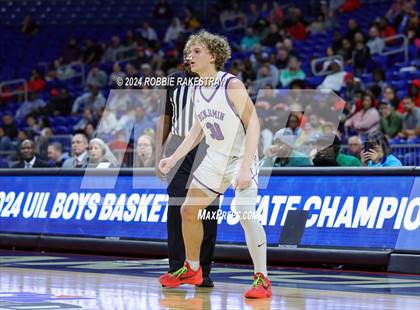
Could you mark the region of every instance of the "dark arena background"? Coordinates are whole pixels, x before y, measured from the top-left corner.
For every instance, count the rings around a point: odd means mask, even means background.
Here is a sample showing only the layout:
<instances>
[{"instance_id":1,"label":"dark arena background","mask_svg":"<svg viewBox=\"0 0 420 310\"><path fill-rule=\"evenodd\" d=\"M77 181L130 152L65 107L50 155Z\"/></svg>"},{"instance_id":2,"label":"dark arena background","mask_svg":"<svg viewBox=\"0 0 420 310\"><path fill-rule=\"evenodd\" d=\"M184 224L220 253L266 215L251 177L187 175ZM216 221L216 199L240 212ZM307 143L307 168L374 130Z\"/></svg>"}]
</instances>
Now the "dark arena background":
<instances>
[{"instance_id":1,"label":"dark arena background","mask_svg":"<svg viewBox=\"0 0 420 310\"><path fill-rule=\"evenodd\" d=\"M169 0L154 1L138 0L0 0L0 309L420 309L420 34L418 1L332 0L327 1ZM261 127L259 151L260 166L257 212L267 234L269 275L273 289L273 298L252 300L244 298L243 291L251 284L252 264L239 220L230 214L233 192L230 188L220 200L217 239L212 273L215 288L185 287L170 289L161 287L157 278L167 271L167 182L156 177L155 170L160 118L167 99L165 85L145 85L144 80L157 81L183 69L185 44L190 35L202 29L225 36L228 40L232 54L224 69L241 79L255 104ZM172 104L174 119L183 107ZM99 160L94 151L99 147L102 151Z\"/></svg>"}]
</instances>

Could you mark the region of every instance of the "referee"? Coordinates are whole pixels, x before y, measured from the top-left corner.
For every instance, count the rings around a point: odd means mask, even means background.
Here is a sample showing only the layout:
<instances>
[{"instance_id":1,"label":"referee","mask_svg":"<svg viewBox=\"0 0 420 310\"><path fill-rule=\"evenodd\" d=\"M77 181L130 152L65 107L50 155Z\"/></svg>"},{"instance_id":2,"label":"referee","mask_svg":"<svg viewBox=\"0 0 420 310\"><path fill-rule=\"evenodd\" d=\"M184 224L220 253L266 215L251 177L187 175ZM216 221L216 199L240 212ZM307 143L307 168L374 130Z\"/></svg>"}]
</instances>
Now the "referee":
<instances>
[{"instance_id":1,"label":"referee","mask_svg":"<svg viewBox=\"0 0 420 310\"><path fill-rule=\"evenodd\" d=\"M169 197L167 216L168 249L169 263L169 272L174 272L183 266L185 261L185 251L182 230L182 220L180 209L186 197L192 173L197 167L204 157L207 147L202 143L194 149L181 161L173 168L167 177L169 183L167 189ZM165 149L166 156L170 156L182 142L188 132L192 126L195 119L191 95L193 87L181 85L175 85L167 88L166 103L161 115L157 132L156 141L156 174L162 178L162 175L158 167L159 163L163 156L163 145L167 142ZM200 258L200 262L203 274L203 283L198 286L205 287L214 287L213 283L209 275L216 241L217 227L217 219L211 220L202 220L204 236L201 247ZM185 58L183 72L175 73L171 76L177 82L179 77L190 79L194 77L189 70L188 62ZM219 204L219 198L216 198L213 202L207 209L209 211L217 211ZM169 134L171 134L169 141L167 141Z\"/></svg>"}]
</instances>

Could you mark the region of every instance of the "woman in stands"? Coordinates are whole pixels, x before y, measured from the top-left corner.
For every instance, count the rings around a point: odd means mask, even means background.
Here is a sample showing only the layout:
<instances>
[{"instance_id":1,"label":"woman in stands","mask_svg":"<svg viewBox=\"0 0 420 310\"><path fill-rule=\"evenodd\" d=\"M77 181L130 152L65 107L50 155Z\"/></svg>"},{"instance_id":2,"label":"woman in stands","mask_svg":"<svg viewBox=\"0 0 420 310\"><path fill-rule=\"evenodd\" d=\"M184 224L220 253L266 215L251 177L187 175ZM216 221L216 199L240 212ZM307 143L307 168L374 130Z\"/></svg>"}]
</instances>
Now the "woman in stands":
<instances>
[{"instance_id":1,"label":"woman in stands","mask_svg":"<svg viewBox=\"0 0 420 310\"><path fill-rule=\"evenodd\" d=\"M117 167L117 160L103 140L98 138L93 138L89 143L89 159L88 168L104 168Z\"/></svg>"},{"instance_id":2,"label":"woman in stands","mask_svg":"<svg viewBox=\"0 0 420 310\"><path fill-rule=\"evenodd\" d=\"M401 162L396 156L392 154L392 150L390 146L386 137L379 131L369 134L368 138L361 153L362 164L366 166L373 167L396 167L403 166Z\"/></svg>"}]
</instances>

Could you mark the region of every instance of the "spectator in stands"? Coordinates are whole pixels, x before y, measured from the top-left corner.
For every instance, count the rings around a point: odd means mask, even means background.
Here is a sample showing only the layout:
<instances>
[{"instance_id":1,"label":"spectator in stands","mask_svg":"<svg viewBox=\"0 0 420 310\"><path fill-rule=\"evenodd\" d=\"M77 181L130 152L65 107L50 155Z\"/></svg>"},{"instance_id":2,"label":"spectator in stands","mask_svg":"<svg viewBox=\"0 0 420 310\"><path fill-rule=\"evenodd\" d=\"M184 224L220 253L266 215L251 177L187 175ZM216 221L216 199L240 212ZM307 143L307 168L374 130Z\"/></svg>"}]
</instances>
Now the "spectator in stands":
<instances>
[{"instance_id":1,"label":"spectator in stands","mask_svg":"<svg viewBox=\"0 0 420 310\"><path fill-rule=\"evenodd\" d=\"M24 102L19 108L16 112L15 116L18 120L19 119L25 118L28 114L35 112L39 109L45 108L47 104L43 99L38 97L38 94L34 93L30 93L28 96L28 101Z\"/></svg>"},{"instance_id":2,"label":"spectator in stands","mask_svg":"<svg viewBox=\"0 0 420 310\"><path fill-rule=\"evenodd\" d=\"M363 90L363 87L361 82L360 79L354 77L353 73L349 72L345 74L344 79L345 88L344 89L343 99L348 103L349 103L351 107L354 107L356 94L357 93Z\"/></svg>"},{"instance_id":3,"label":"spectator in stands","mask_svg":"<svg viewBox=\"0 0 420 310\"><path fill-rule=\"evenodd\" d=\"M261 17L260 12L257 7L256 3L252 3L250 4L249 5L249 11L247 15L247 19L248 25L249 26L255 29Z\"/></svg>"},{"instance_id":4,"label":"spectator in stands","mask_svg":"<svg viewBox=\"0 0 420 310\"><path fill-rule=\"evenodd\" d=\"M369 86L370 89L375 88L377 88L379 92L378 96L381 94L388 85L386 81L386 76L385 71L381 68L375 68L372 72L373 83L370 85Z\"/></svg>"},{"instance_id":5,"label":"spectator in stands","mask_svg":"<svg viewBox=\"0 0 420 310\"><path fill-rule=\"evenodd\" d=\"M349 147L348 151L349 155L351 155L359 159L360 161L361 156L362 146L362 142L359 136L351 136L348 140L348 147Z\"/></svg>"},{"instance_id":6,"label":"spectator in stands","mask_svg":"<svg viewBox=\"0 0 420 310\"><path fill-rule=\"evenodd\" d=\"M399 137L404 138L415 138L420 136L420 108L415 106L413 100L409 97L405 97L403 100L404 108L405 112L403 116L403 129L398 135Z\"/></svg>"},{"instance_id":7,"label":"spectator in stands","mask_svg":"<svg viewBox=\"0 0 420 310\"><path fill-rule=\"evenodd\" d=\"M40 134L40 128L35 117L32 115L28 115L26 118L26 127L25 129L32 137Z\"/></svg>"},{"instance_id":8,"label":"spectator in stands","mask_svg":"<svg viewBox=\"0 0 420 310\"><path fill-rule=\"evenodd\" d=\"M362 109L356 113L350 118L345 122L345 126L354 130L360 135L366 135L379 129L380 117L379 113L374 106L374 97L370 94L366 93L363 97L362 102Z\"/></svg>"},{"instance_id":9,"label":"spectator in stands","mask_svg":"<svg viewBox=\"0 0 420 310\"><path fill-rule=\"evenodd\" d=\"M172 18L173 14L172 10L170 6L167 2L166 0L159 0L159 1L155 7L154 9L154 13L153 14L155 18L162 19L168 19Z\"/></svg>"},{"instance_id":10,"label":"spectator in stands","mask_svg":"<svg viewBox=\"0 0 420 310\"><path fill-rule=\"evenodd\" d=\"M277 49L277 55L276 66L281 70L286 69L289 63L289 59L290 59L288 50L286 50L288 49L281 44L280 44L278 48Z\"/></svg>"},{"instance_id":11,"label":"spectator in stands","mask_svg":"<svg viewBox=\"0 0 420 310\"><path fill-rule=\"evenodd\" d=\"M56 115L67 116L71 114L73 102L74 101L73 97L70 96L67 90L68 89L62 88L59 92L51 90L49 114Z\"/></svg>"},{"instance_id":12,"label":"spectator in stands","mask_svg":"<svg viewBox=\"0 0 420 310\"><path fill-rule=\"evenodd\" d=\"M171 24L169 26L166 31L164 39L164 42L168 43L169 42L176 41L181 33L184 33L185 30L179 18L178 17L174 17L172 20Z\"/></svg>"},{"instance_id":13,"label":"spectator in stands","mask_svg":"<svg viewBox=\"0 0 420 310\"><path fill-rule=\"evenodd\" d=\"M89 168L113 168L117 167L117 161L115 157L112 153L109 148L103 140L98 138L93 138L89 143L89 160L87 166Z\"/></svg>"},{"instance_id":14,"label":"spectator in stands","mask_svg":"<svg viewBox=\"0 0 420 310\"><path fill-rule=\"evenodd\" d=\"M125 71L127 75L127 77L140 77L141 75L139 71L136 66L132 63L127 63L125 67Z\"/></svg>"},{"instance_id":15,"label":"spectator in stands","mask_svg":"<svg viewBox=\"0 0 420 310\"><path fill-rule=\"evenodd\" d=\"M275 23L271 23L269 27L269 31L267 35L263 38L262 43L264 45L273 48L278 42L282 42L283 41L283 37L280 33L278 27Z\"/></svg>"},{"instance_id":16,"label":"spectator in stands","mask_svg":"<svg viewBox=\"0 0 420 310\"><path fill-rule=\"evenodd\" d=\"M0 127L0 153L3 152L7 152L12 151L15 149L13 144L9 136L7 136L5 132L3 127Z\"/></svg>"},{"instance_id":17,"label":"spectator in stands","mask_svg":"<svg viewBox=\"0 0 420 310\"><path fill-rule=\"evenodd\" d=\"M340 140L337 135L331 134L324 134L318 139L316 143L319 149L313 158L313 162L314 166L361 166L360 160L355 157L351 155L347 155L341 152L340 144Z\"/></svg>"},{"instance_id":18,"label":"spectator in stands","mask_svg":"<svg viewBox=\"0 0 420 310\"><path fill-rule=\"evenodd\" d=\"M259 71L258 74L257 80L255 82L255 90L257 91L265 87L265 85L269 84L274 88L276 87L277 83L277 77L276 80L273 80L272 76L270 73L270 65L268 64L264 64Z\"/></svg>"},{"instance_id":19,"label":"spectator in stands","mask_svg":"<svg viewBox=\"0 0 420 310\"><path fill-rule=\"evenodd\" d=\"M355 47L353 52L351 62L352 60L354 75L355 73L359 77L362 73L366 72L366 67L371 58L369 48L368 48L363 40L359 40L355 42Z\"/></svg>"},{"instance_id":20,"label":"spectator in stands","mask_svg":"<svg viewBox=\"0 0 420 310\"><path fill-rule=\"evenodd\" d=\"M261 40L259 36L257 35L252 27L247 27L246 30L245 35L241 40L241 47L244 51L248 51L252 50L255 45L260 43Z\"/></svg>"},{"instance_id":21,"label":"spectator in stands","mask_svg":"<svg viewBox=\"0 0 420 310\"><path fill-rule=\"evenodd\" d=\"M117 83L118 78L119 79L122 79L123 82L125 82L126 73L121 70L121 67L119 62L115 62L113 65L113 72L110 74L108 84L110 86L113 88L120 88L120 87Z\"/></svg>"},{"instance_id":22,"label":"spectator in stands","mask_svg":"<svg viewBox=\"0 0 420 310\"><path fill-rule=\"evenodd\" d=\"M341 45L337 52L337 54L343 57L345 63L347 63L352 59L352 55L353 51L352 44L350 40L346 38L343 38L342 41Z\"/></svg>"},{"instance_id":23,"label":"spectator in stands","mask_svg":"<svg viewBox=\"0 0 420 310\"><path fill-rule=\"evenodd\" d=\"M8 114L4 114L6 115L3 115L3 125L2 125L5 135L7 136L12 140L13 140L17 137L18 133L17 126L12 115Z\"/></svg>"},{"instance_id":24,"label":"spectator in stands","mask_svg":"<svg viewBox=\"0 0 420 310\"><path fill-rule=\"evenodd\" d=\"M22 23L21 31L26 35L32 36L32 35L36 34L39 30L39 26L33 19L31 15L27 15L24 19Z\"/></svg>"},{"instance_id":25,"label":"spectator in stands","mask_svg":"<svg viewBox=\"0 0 420 310\"><path fill-rule=\"evenodd\" d=\"M61 143L57 142L54 142L48 145L48 155L49 163L51 167L57 167L61 168L62 167L64 162L69 158L68 152L64 152L64 149Z\"/></svg>"},{"instance_id":26,"label":"spectator in stands","mask_svg":"<svg viewBox=\"0 0 420 310\"><path fill-rule=\"evenodd\" d=\"M134 160L134 167L154 167L155 163L154 147L154 143L153 138L149 135L144 135L138 137L136 145L136 156Z\"/></svg>"},{"instance_id":27,"label":"spectator in stands","mask_svg":"<svg viewBox=\"0 0 420 310\"><path fill-rule=\"evenodd\" d=\"M138 137L144 134L146 129L150 128L154 129L156 127L154 122L145 114L145 109L142 105L138 105L135 109L134 131L134 137Z\"/></svg>"},{"instance_id":28,"label":"spectator in stands","mask_svg":"<svg viewBox=\"0 0 420 310\"><path fill-rule=\"evenodd\" d=\"M111 39L111 44L106 50L104 55L102 59L102 62L114 62L120 59L121 59L122 52L124 51L124 47L122 46L120 42L120 38L117 36L113 36Z\"/></svg>"},{"instance_id":29,"label":"spectator in stands","mask_svg":"<svg viewBox=\"0 0 420 310\"><path fill-rule=\"evenodd\" d=\"M272 23L280 24L282 23L284 18L284 14L283 10L277 0L272 3L272 8L270 12L269 19Z\"/></svg>"},{"instance_id":30,"label":"spectator in stands","mask_svg":"<svg viewBox=\"0 0 420 310\"><path fill-rule=\"evenodd\" d=\"M412 81L408 88L407 97L410 97L416 107L420 107L420 80L418 79ZM404 105L404 100L401 100L398 106L397 111L402 114L406 113L405 112Z\"/></svg>"},{"instance_id":31,"label":"spectator in stands","mask_svg":"<svg viewBox=\"0 0 420 310\"><path fill-rule=\"evenodd\" d=\"M115 112L107 108L103 108L102 111L102 117L101 117L97 131L98 131L98 135L109 135L114 133L118 128L119 123L116 116Z\"/></svg>"},{"instance_id":32,"label":"spectator in stands","mask_svg":"<svg viewBox=\"0 0 420 310\"><path fill-rule=\"evenodd\" d=\"M388 38L396 35L396 32L394 28L390 25L389 24L388 20L386 17L382 17L379 22L380 36L382 38ZM385 44L390 45L394 44L393 43L393 41L389 41Z\"/></svg>"},{"instance_id":33,"label":"spectator in stands","mask_svg":"<svg viewBox=\"0 0 420 310\"><path fill-rule=\"evenodd\" d=\"M123 54L123 58L130 58L135 57L136 53L136 48L137 50L138 45L135 38L134 34L132 30L128 30L125 35L123 43L124 48L125 52Z\"/></svg>"},{"instance_id":34,"label":"spectator in stands","mask_svg":"<svg viewBox=\"0 0 420 310\"><path fill-rule=\"evenodd\" d=\"M290 83L294 80L298 79L299 80L304 80L305 78L305 74L301 68L300 70L300 63L297 57L293 56L291 57L290 58L289 63L287 69L281 71L280 76L280 81L282 86L284 87L288 87Z\"/></svg>"},{"instance_id":35,"label":"spectator in stands","mask_svg":"<svg viewBox=\"0 0 420 310\"><path fill-rule=\"evenodd\" d=\"M72 157L65 160L62 167L65 168L86 168L88 161L88 146L89 146L87 138L83 133L76 133L72 138L71 146L72 150Z\"/></svg>"},{"instance_id":36,"label":"spectator in stands","mask_svg":"<svg viewBox=\"0 0 420 310\"><path fill-rule=\"evenodd\" d=\"M74 38L73 38L69 40L68 44L64 50L63 52L63 56L61 57L60 61L62 65L66 65L76 63L80 61L82 55L80 47L78 45L78 41Z\"/></svg>"},{"instance_id":37,"label":"spectator in stands","mask_svg":"<svg viewBox=\"0 0 420 310\"><path fill-rule=\"evenodd\" d=\"M48 167L48 163L45 161L39 158L35 155L35 145L34 141L27 139L21 143L19 150L22 160L20 161L16 164L11 167L14 168L23 168L27 169L36 168L44 168Z\"/></svg>"},{"instance_id":38,"label":"spectator in stands","mask_svg":"<svg viewBox=\"0 0 420 310\"><path fill-rule=\"evenodd\" d=\"M187 31L192 32L196 31L197 30L201 27L201 23L200 22L197 18L197 14L193 12L192 8L187 6L187 7L184 8L184 26Z\"/></svg>"},{"instance_id":39,"label":"spectator in stands","mask_svg":"<svg viewBox=\"0 0 420 310\"><path fill-rule=\"evenodd\" d=\"M300 127L301 123L301 121L299 118L298 113L292 113L296 111L294 110L293 109L291 113L289 116L286 127L290 129L295 136L298 137L300 134L302 130Z\"/></svg>"},{"instance_id":40,"label":"spectator in stands","mask_svg":"<svg viewBox=\"0 0 420 310\"><path fill-rule=\"evenodd\" d=\"M76 98L73 104L72 111L73 114L77 114L80 110L80 109L89 108L96 112L98 111L105 106L106 102L106 100L102 93L100 91L98 85L93 84L89 84L91 85L88 85L89 91L83 94Z\"/></svg>"},{"instance_id":41,"label":"spectator in stands","mask_svg":"<svg viewBox=\"0 0 420 310\"><path fill-rule=\"evenodd\" d=\"M28 82L28 91L31 92L41 92L45 89L46 85L45 81L42 76L38 70L34 69L32 72L30 79Z\"/></svg>"},{"instance_id":42,"label":"spectator in stands","mask_svg":"<svg viewBox=\"0 0 420 310\"><path fill-rule=\"evenodd\" d=\"M264 88L259 91L257 97L255 105L257 112L263 110L267 111L274 107L278 102L278 99L276 95L276 91L273 89L272 85L268 83L269 84L266 84Z\"/></svg>"},{"instance_id":43,"label":"spectator in stands","mask_svg":"<svg viewBox=\"0 0 420 310\"><path fill-rule=\"evenodd\" d=\"M340 12L345 13L351 12L358 9L361 5L360 0L345 0L343 4L341 6L339 10Z\"/></svg>"},{"instance_id":44,"label":"spectator in stands","mask_svg":"<svg viewBox=\"0 0 420 310\"><path fill-rule=\"evenodd\" d=\"M267 151L266 156L262 160L261 166L266 167L291 167L312 166L312 162L308 156L300 152L295 149L296 136L295 136L290 128L283 128L275 133L273 140L273 144Z\"/></svg>"},{"instance_id":45,"label":"spectator in stands","mask_svg":"<svg viewBox=\"0 0 420 310\"><path fill-rule=\"evenodd\" d=\"M85 108L83 112L83 115L81 119L73 126L73 130L76 131L80 130L84 130L88 123L92 123L96 125L96 119L92 109L90 108Z\"/></svg>"},{"instance_id":46,"label":"spectator in stands","mask_svg":"<svg viewBox=\"0 0 420 310\"><path fill-rule=\"evenodd\" d=\"M96 135L96 126L95 124L90 122L91 123L87 123L87 124L84 128L84 133L88 139L89 140L93 139Z\"/></svg>"},{"instance_id":47,"label":"spectator in stands","mask_svg":"<svg viewBox=\"0 0 420 310\"><path fill-rule=\"evenodd\" d=\"M345 36L349 41L353 43L354 41L354 37L357 32L362 32L361 28L359 27L358 22L354 19L349 19L347 28L348 30Z\"/></svg>"},{"instance_id":48,"label":"spectator in stands","mask_svg":"<svg viewBox=\"0 0 420 310\"><path fill-rule=\"evenodd\" d=\"M372 26L369 30L369 38L366 44L370 50L370 52L372 55L380 53L383 50L384 46L384 41L380 36L379 30L377 26Z\"/></svg>"},{"instance_id":49,"label":"spectator in stands","mask_svg":"<svg viewBox=\"0 0 420 310\"><path fill-rule=\"evenodd\" d=\"M143 26L140 30L140 34L143 39L151 46L154 46L157 41L158 41L158 37L156 32L155 29L150 26L148 22L143 22Z\"/></svg>"},{"instance_id":50,"label":"spectator in stands","mask_svg":"<svg viewBox=\"0 0 420 310\"><path fill-rule=\"evenodd\" d=\"M290 7L288 17L285 21L285 25L287 30L287 33L293 38L299 40L303 40L307 37L306 24L306 23L303 17L300 9L296 7Z\"/></svg>"},{"instance_id":51,"label":"spectator in stands","mask_svg":"<svg viewBox=\"0 0 420 310\"><path fill-rule=\"evenodd\" d=\"M401 161L397 157L392 154L392 150L390 146L386 137L380 132L372 132L368 137L363 149L361 153L361 161L364 166L375 167L395 167L402 166Z\"/></svg>"},{"instance_id":52,"label":"spectator in stands","mask_svg":"<svg viewBox=\"0 0 420 310\"><path fill-rule=\"evenodd\" d=\"M399 106L400 100L397 96L395 88L391 87L392 86L388 86L384 88L382 95L382 101L388 103L396 110Z\"/></svg>"},{"instance_id":53,"label":"spectator in stands","mask_svg":"<svg viewBox=\"0 0 420 310\"><path fill-rule=\"evenodd\" d=\"M380 128L381 132L385 134L388 138L392 138L396 136L402 129L402 118L400 114L396 112L390 103L386 102L381 102L379 105L379 110L381 115L380 124Z\"/></svg>"},{"instance_id":54,"label":"spectator in stands","mask_svg":"<svg viewBox=\"0 0 420 310\"><path fill-rule=\"evenodd\" d=\"M343 85L344 79L345 74L346 76L346 72L344 71L343 70L341 62L337 60L334 60L330 62L326 62L324 65L324 69L328 70L330 72L325 78L321 84L316 88L321 89L331 89L338 92L340 91Z\"/></svg>"},{"instance_id":55,"label":"spectator in stands","mask_svg":"<svg viewBox=\"0 0 420 310\"><path fill-rule=\"evenodd\" d=\"M96 85L100 88L106 87L108 80L107 74L96 65L93 65L89 72L86 80L86 84L89 85Z\"/></svg>"},{"instance_id":56,"label":"spectator in stands","mask_svg":"<svg viewBox=\"0 0 420 310\"><path fill-rule=\"evenodd\" d=\"M333 42L331 46L335 54L338 51L342 44L343 35L342 34L339 30L335 30L334 33Z\"/></svg>"},{"instance_id":57,"label":"spectator in stands","mask_svg":"<svg viewBox=\"0 0 420 310\"><path fill-rule=\"evenodd\" d=\"M87 39L85 42L84 46L82 48L82 61L84 64L88 64L99 63L103 54L99 45L91 39Z\"/></svg>"},{"instance_id":58,"label":"spectator in stands","mask_svg":"<svg viewBox=\"0 0 420 310\"><path fill-rule=\"evenodd\" d=\"M417 80L413 80L409 86L408 92L408 96L411 98L414 103L416 107L420 107L420 79L415 79Z\"/></svg>"},{"instance_id":59,"label":"spectator in stands","mask_svg":"<svg viewBox=\"0 0 420 310\"><path fill-rule=\"evenodd\" d=\"M119 166L123 167L127 167L129 163L130 156L132 156L132 149L129 143L129 139L131 132L132 128L131 126L129 131L128 131L124 129L118 130L115 134L115 136L113 140L109 143L109 147L117 159Z\"/></svg>"},{"instance_id":60,"label":"spectator in stands","mask_svg":"<svg viewBox=\"0 0 420 310\"><path fill-rule=\"evenodd\" d=\"M325 32L326 28L325 19L325 15L323 14L321 14L317 16L316 20L313 21L310 25L308 29L311 33L312 34L316 34Z\"/></svg>"}]
</instances>

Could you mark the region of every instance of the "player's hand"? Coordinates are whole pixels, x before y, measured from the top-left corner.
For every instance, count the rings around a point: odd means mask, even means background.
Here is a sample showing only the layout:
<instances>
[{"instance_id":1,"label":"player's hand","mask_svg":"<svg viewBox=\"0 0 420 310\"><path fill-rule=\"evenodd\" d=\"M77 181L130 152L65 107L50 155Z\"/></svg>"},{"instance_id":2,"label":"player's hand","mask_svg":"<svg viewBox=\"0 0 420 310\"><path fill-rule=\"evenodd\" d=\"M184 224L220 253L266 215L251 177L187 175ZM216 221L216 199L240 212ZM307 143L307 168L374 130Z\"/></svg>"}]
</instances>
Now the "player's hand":
<instances>
[{"instance_id":1,"label":"player's hand","mask_svg":"<svg viewBox=\"0 0 420 310\"><path fill-rule=\"evenodd\" d=\"M161 160L157 161L156 162L154 169L156 177L157 177L161 180L163 181L164 180L164 176L160 169L159 165L160 161Z\"/></svg>"},{"instance_id":2,"label":"player's hand","mask_svg":"<svg viewBox=\"0 0 420 310\"><path fill-rule=\"evenodd\" d=\"M233 185L233 189L235 190L239 189L240 190L247 188L250 184L252 180L251 170L248 168L249 169L243 168L241 168L235 180Z\"/></svg>"},{"instance_id":3,"label":"player's hand","mask_svg":"<svg viewBox=\"0 0 420 310\"><path fill-rule=\"evenodd\" d=\"M159 163L159 169L164 175L168 174L171 169L176 165L176 161L172 156L161 160Z\"/></svg>"}]
</instances>

